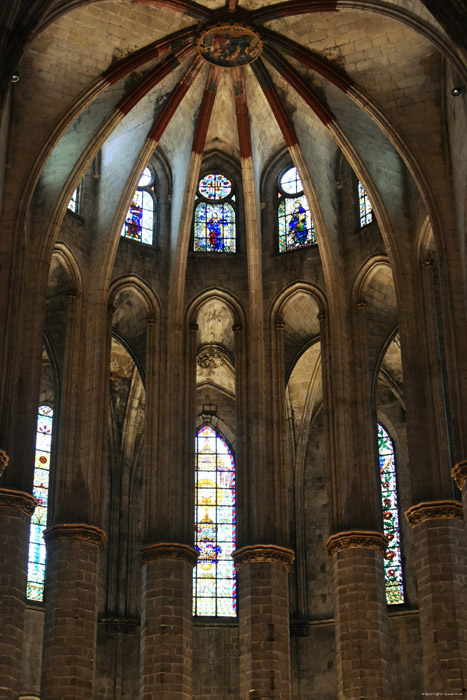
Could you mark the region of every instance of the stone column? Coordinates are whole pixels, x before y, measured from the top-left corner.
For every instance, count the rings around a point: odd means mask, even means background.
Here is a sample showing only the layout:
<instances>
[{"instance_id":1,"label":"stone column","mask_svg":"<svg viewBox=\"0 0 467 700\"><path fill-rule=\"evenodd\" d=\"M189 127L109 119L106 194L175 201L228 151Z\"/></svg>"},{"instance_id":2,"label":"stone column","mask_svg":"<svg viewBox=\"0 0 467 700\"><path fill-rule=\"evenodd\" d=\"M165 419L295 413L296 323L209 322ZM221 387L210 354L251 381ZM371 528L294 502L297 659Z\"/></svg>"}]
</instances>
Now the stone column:
<instances>
[{"instance_id":1,"label":"stone column","mask_svg":"<svg viewBox=\"0 0 467 700\"><path fill-rule=\"evenodd\" d=\"M47 563L45 593L45 616L41 690L41 700L89 700L93 697L97 624L98 582L99 553L106 540L106 534L98 527L80 523L76 524L57 524L45 531L44 536L47 548Z\"/></svg>"},{"instance_id":2,"label":"stone column","mask_svg":"<svg viewBox=\"0 0 467 700\"><path fill-rule=\"evenodd\" d=\"M30 494L10 489L0 489L0 594L2 603L0 607L0 697L5 700L16 700L18 696L21 665L26 587L30 519L36 505L36 499ZM3 464L9 460L4 452Z\"/></svg>"},{"instance_id":3,"label":"stone column","mask_svg":"<svg viewBox=\"0 0 467 700\"><path fill-rule=\"evenodd\" d=\"M456 464L452 470L451 475L462 494L463 504L464 508L464 512L467 513L467 460L462 460ZM465 522L467 528L467 519L466 517Z\"/></svg>"},{"instance_id":4,"label":"stone column","mask_svg":"<svg viewBox=\"0 0 467 700\"><path fill-rule=\"evenodd\" d=\"M335 534L328 539L326 546L333 563L333 575L338 684L338 700L387 700L391 699L388 662L388 640L383 558L387 543L385 538L380 532L352 530Z\"/></svg>"},{"instance_id":5,"label":"stone column","mask_svg":"<svg viewBox=\"0 0 467 700\"><path fill-rule=\"evenodd\" d=\"M239 624L240 648L240 700L291 700L289 606L288 572L295 556L291 550L274 545L254 545L242 547L233 554L238 572Z\"/></svg>"},{"instance_id":6,"label":"stone column","mask_svg":"<svg viewBox=\"0 0 467 700\"><path fill-rule=\"evenodd\" d=\"M198 554L193 548L187 545L175 543L157 543L144 546L141 550L143 573L142 598L143 602L141 636L141 677L140 700L192 700L192 604L193 568L197 560Z\"/></svg>"},{"instance_id":7,"label":"stone column","mask_svg":"<svg viewBox=\"0 0 467 700\"><path fill-rule=\"evenodd\" d=\"M452 500L422 502L409 508L405 514L413 532L416 570L417 574L423 663L424 689L427 694L451 694L464 697L467 675L467 631L466 627L467 611L466 603L467 557L464 525L462 521L462 503Z\"/></svg>"}]
</instances>

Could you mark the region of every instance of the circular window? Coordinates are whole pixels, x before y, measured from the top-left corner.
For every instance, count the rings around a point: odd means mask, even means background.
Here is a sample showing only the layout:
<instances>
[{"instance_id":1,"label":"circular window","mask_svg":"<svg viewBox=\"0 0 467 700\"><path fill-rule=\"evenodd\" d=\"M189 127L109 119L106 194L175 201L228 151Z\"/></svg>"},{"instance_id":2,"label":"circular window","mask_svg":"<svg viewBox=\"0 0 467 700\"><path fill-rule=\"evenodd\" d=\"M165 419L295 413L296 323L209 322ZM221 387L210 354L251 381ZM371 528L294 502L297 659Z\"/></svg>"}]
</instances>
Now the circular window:
<instances>
[{"instance_id":1,"label":"circular window","mask_svg":"<svg viewBox=\"0 0 467 700\"><path fill-rule=\"evenodd\" d=\"M300 177L296 168L295 167L291 167L283 173L280 179L280 186L284 193L290 195L294 195L303 192L303 186Z\"/></svg>"},{"instance_id":2,"label":"circular window","mask_svg":"<svg viewBox=\"0 0 467 700\"><path fill-rule=\"evenodd\" d=\"M223 199L229 196L232 190L232 184L228 178L218 173L211 173L202 178L199 184L199 193L205 198L211 200L218 200Z\"/></svg>"}]
</instances>

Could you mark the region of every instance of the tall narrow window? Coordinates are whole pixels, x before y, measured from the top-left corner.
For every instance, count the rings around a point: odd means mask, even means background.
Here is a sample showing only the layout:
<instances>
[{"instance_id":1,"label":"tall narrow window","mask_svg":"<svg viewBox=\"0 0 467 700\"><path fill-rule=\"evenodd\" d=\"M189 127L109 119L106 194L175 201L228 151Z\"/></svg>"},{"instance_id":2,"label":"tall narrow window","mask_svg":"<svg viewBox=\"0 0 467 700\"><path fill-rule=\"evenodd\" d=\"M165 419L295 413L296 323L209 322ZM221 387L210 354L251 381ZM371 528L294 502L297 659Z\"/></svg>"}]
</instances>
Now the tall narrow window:
<instances>
[{"instance_id":1,"label":"tall narrow window","mask_svg":"<svg viewBox=\"0 0 467 700\"><path fill-rule=\"evenodd\" d=\"M389 542L385 557L384 565L386 592L386 599L388 604L400 604L404 602L404 594L400 539L396 470L394 448L392 440L382 425L378 423L378 441L383 519L383 531Z\"/></svg>"},{"instance_id":2,"label":"tall narrow window","mask_svg":"<svg viewBox=\"0 0 467 700\"><path fill-rule=\"evenodd\" d=\"M360 227L363 227L373 221L373 212L371 204L367 194L362 184L358 181L359 213L360 211Z\"/></svg>"},{"instance_id":3,"label":"tall narrow window","mask_svg":"<svg viewBox=\"0 0 467 700\"><path fill-rule=\"evenodd\" d=\"M154 174L148 166L143 172L138 183L137 189L134 194L121 232L121 236L149 245L153 244L154 233L155 203L156 196Z\"/></svg>"},{"instance_id":4,"label":"tall narrow window","mask_svg":"<svg viewBox=\"0 0 467 700\"><path fill-rule=\"evenodd\" d=\"M278 201L279 252L284 252L318 244L316 234L306 198L303 191L303 186L296 167L291 167L284 172L279 179L278 188Z\"/></svg>"},{"instance_id":5,"label":"tall narrow window","mask_svg":"<svg viewBox=\"0 0 467 700\"><path fill-rule=\"evenodd\" d=\"M195 521L195 546L199 554L199 559L194 570L193 613L199 616L236 616L236 574L232 554L235 548L236 538L235 479L235 467L234 458L231 450L223 438L210 425L204 425L196 434Z\"/></svg>"},{"instance_id":6,"label":"tall narrow window","mask_svg":"<svg viewBox=\"0 0 467 700\"><path fill-rule=\"evenodd\" d=\"M53 410L49 407L44 405L39 407L38 414L36 437L35 462L33 489L33 494L37 500L38 504L31 519L29 545L27 584L26 598L42 602L44 590L46 550L42 535L47 525L47 516L50 460L52 432Z\"/></svg>"},{"instance_id":7,"label":"tall narrow window","mask_svg":"<svg viewBox=\"0 0 467 700\"><path fill-rule=\"evenodd\" d=\"M194 217L194 252L215 252L232 253L236 252L236 225L235 198L231 181L221 173L210 173L200 180L196 197Z\"/></svg>"},{"instance_id":8,"label":"tall narrow window","mask_svg":"<svg viewBox=\"0 0 467 700\"><path fill-rule=\"evenodd\" d=\"M70 200L67 208L77 214L79 214L80 205L81 185L81 183L74 191Z\"/></svg>"}]
</instances>

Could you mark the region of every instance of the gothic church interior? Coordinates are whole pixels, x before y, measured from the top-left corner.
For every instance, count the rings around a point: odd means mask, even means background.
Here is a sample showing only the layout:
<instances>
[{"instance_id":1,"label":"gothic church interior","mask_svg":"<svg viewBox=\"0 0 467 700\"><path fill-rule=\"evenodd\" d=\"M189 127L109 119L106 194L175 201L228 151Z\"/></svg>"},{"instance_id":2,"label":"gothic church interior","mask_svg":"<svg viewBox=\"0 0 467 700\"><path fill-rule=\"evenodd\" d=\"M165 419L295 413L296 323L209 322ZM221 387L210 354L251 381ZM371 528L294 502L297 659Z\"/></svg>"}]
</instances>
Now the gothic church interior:
<instances>
[{"instance_id":1,"label":"gothic church interior","mask_svg":"<svg viewBox=\"0 0 467 700\"><path fill-rule=\"evenodd\" d=\"M9 700L412 700L428 693L467 697L467 555L462 503L467 507L467 109L467 7L459 0L14 0L0 7L0 373L0 697Z\"/></svg>"}]
</instances>

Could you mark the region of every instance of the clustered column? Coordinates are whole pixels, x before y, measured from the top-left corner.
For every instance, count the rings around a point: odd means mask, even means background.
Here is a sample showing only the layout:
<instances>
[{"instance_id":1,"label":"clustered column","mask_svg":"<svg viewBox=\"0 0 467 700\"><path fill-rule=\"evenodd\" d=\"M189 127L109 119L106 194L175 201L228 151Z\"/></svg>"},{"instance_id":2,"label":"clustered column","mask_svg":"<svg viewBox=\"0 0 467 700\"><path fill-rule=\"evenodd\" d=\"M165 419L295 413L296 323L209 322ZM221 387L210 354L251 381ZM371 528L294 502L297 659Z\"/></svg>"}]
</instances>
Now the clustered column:
<instances>
[{"instance_id":1,"label":"clustered column","mask_svg":"<svg viewBox=\"0 0 467 700\"><path fill-rule=\"evenodd\" d=\"M157 543L144 546L141 551L143 571L142 609L141 680L141 691L140 696L142 700L192 700L192 603L193 569L199 555L191 546L175 543Z\"/></svg>"},{"instance_id":2,"label":"clustered column","mask_svg":"<svg viewBox=\"0 0 467 700\"><path fill-rule=\"evenodd\" d=\"M467 618L466 598L467 562L464 525L462 521L463 511L461 502L451 500L421 502L406 511L406 517L413 531L419 602L424 684L425 693L453 694L463 698L467 676L467 632L465 622Z\"/></svg>"},{"instance_id":3,"label":"clustered column","mask_svg":"<svg viewBox=\"0 0 467 700\"><path fill-rule=\"evenodd\" d=\"M289 598L288 573L294 558L292 550L275 545L255 545L244 547L233 553L238 573L240 660L240 700L289 700L291 696L290 664Z\"/></svg>"},{"instance_id":4,"label":"clustered column","mask_svg":"<svg viewBox=\"0 0 467 700\"><path fill-rule=\"evenodd\" d=\"M388 641L383 559L387 541L380 532L354 530L333 535L327 541L326 546L333 563L334 607L338 678L338 698L344 700L384 700L390 698L388 659Z\"/></svg>"},{"instance_id":5,"label":"clustered column","mask_svg":"<svg viewBox=\"0 0 467 700\"><path fill-rule=\"evenodd\" d=\"M0 697L5 700L16 700L18 696L21 665L27 569L30 520L36 505L36 499L30 494L10 489L0 489L0 580L2 604L0 606ZM0 477L9 459L4 451L0 451Z\"/></svg>"},{"instance_id":6,"label":"clustered column","mask_svg":"<svg viewBox=\"0 0 467 700\"><path fill-rule=\"evenodd\" d=\"M106 534L97 527L85 524L57 524L43 532L47 550L47 560L44 637L41 688L41 700L88 700L93 697L97 624L98 584L98 573L99 553L106 540Z\"/></svg>"}]
</instances>

